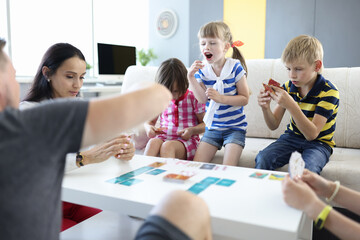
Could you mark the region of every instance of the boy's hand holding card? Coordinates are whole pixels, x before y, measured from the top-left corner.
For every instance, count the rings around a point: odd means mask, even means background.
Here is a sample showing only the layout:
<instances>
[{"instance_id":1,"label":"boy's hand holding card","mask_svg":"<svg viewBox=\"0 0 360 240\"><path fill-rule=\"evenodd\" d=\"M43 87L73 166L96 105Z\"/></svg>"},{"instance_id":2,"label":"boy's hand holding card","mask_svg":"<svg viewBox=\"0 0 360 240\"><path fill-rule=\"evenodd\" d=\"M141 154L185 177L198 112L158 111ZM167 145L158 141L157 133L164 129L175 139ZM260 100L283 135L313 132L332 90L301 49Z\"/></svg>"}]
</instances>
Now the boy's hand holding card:
<instances>
[{"instance_id":1,"label":"boy's hand holding card","mask_svg":"<svg viewBox=\"0 0 360 240\"><path fill-rule=\"evenodd\" d=\"M293 152L290 158L289 165L289 167L290 177L293 178L297 176L299 176L301 177L303 173L305 165L305 163L300 153L296 151L297 152Z\"/></svg>"},{"instance_id":2,"label":"boy's hand holding card","mask_svg":"<svg viewBox=\"0 0 360 240\"><path fill-rule=\"evenodd\" d=\"M276 81L270 78L267 84L263 83L263 84L265 90L265 92L269 92L274 93L274 91L271 86L280 87L281 87L280 83L279 83Z\"/></svg>"}]
</instances>

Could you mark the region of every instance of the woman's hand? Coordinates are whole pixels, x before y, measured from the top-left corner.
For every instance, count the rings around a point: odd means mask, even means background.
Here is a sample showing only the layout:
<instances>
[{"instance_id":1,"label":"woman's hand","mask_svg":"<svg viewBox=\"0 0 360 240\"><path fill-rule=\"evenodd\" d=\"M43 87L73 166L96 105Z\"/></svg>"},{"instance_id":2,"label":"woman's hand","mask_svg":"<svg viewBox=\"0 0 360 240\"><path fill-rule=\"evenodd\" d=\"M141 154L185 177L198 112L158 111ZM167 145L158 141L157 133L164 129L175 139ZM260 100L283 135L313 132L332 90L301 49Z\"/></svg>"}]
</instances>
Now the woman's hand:
<instances>
[{"instance_id":1,"label":"woman's hand","mask_svg":"<svg viewBox=\"0 0 360 240\"><path fill-rule=\"evenodd\" d=\"M132 141L132 137L130 136L124 135L120 136L124 138L124 142L122 143L125 143L124 147L120 149L120 152L114 156L118 159L128 161L132 159L135 154L135 146L133 142Z\"/></svg>"},{"instance_id":2,"label":"woman's hand","mask_svg":"<svg viewBox=\"0 0 360 240\"><path fill-rule=\"evenodd\" d=\"M317 196L315 192L312 190L308 184L304 182L298 177L292 179L287 174L282 182L282 189L284 201L290 206L303 211L312 219L316 219L316 218L321 210L325 205Z\"/></svg>"},{"instance_id":3,"label":"woman's hand","mask_svg":"<svg viewBox=\"0 0 360 240\"><path fill-rule=\"evenodd\" d=\"M319 175L306 169L305 168L302 176L301 179L311 187L318 196L325 197L330 197L334 191L336 187L335 183L331 181L325 179Z\"/></svg>"},{"instance_id":4,"label":"woman's hand","mask_svg":"<svg viewBox=\"0 0 360 240\"><path fill-rule=\"evenodd\" d=\"M321 201L316 195L314 191L310 187L310 186L303 182L300 178L296 177L292 180L287 174L282 182L282 189L284 200L288 205L294 208L299 209L307 213L308 216L312 216L315 208L319 201Z\"/></svg>"},{"instance_id":5,"label":"woman's hand","mask_svg":"<svg viewBox=\"0 0 360 240\"><path fill-rule=\"evenodd\" d=\"M119 159L126 160L130 160L134 156L135 152L135 148L133 143L131 143L130 138L126 135L122 135L102 144L99 144L90 149L86 151L81 152L84 158L84 164L94 163L98 163L106 160L110 157L114 156Z\"/></svg>"}]
</instances>

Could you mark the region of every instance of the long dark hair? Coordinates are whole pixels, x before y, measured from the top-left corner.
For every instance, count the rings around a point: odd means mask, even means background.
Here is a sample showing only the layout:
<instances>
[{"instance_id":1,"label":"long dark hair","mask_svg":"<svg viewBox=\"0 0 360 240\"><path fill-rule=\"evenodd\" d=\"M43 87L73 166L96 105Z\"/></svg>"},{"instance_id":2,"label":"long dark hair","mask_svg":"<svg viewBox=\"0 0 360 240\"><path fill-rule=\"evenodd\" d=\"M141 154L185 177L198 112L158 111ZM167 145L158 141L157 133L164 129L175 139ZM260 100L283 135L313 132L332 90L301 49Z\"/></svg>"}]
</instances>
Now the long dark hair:
<instances>
[{"instance_id":1,"label":"long dark hair","mask_svg":"<svg viewBox=\"0 0 360 240\"><path fill-rule=\"evenodd\" d=\"M179 59L175 58L171 58L167 60L166 60L162 63L158 69L156 76L156 82L163 85L169 89L171 92L173 89L174 82L178 83L177 84L177 87L181 97L181 95L185 94L189 86L189 83L187 77L187 70L185 66Z\"/></svg>"},{"instance_id":2,"label":"long dark hair","mask_svg":"<svg viewBox=\"0 0 360 240\"><path fill-rule=\"evenodd\" d=\"M53 91L47 79L57 71L57 70L66 60L76 56L82 60L86 61L84 56L80 50L70 44L66 43L58 43L51 46L46 52L43 57L38 69L31 87L28 94L24 99L24 101L29 101L38 102L47 99L53 98ZM44 76L42 70L44 66L48 67L49 71L47 76Z\"/></svg>"}]
</instances>

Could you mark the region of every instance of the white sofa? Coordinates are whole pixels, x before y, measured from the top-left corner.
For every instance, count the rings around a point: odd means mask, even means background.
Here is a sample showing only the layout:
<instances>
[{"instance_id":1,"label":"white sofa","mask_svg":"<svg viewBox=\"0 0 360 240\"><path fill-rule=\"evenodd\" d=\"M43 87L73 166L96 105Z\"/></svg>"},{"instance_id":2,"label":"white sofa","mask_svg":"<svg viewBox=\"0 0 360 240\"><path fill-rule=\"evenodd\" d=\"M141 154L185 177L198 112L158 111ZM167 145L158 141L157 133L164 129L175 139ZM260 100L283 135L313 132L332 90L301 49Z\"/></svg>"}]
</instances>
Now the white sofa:
<instances>
[{"instance_id":1,"label":"white sofa","mask_svg":"<svg viewBox=\"0 0 360 240\"><path fill-rule=\"evenodd\" d=\"M360 191L360 127L357 125L360 120L360 67L354 68L325 68L323 72L324 77L334 83L337 87L340 93L340 107L337 118L336 130L334 138L337 146L334 150L329 162L324 168L321 175L332 180L340 180L341 184L356 190ZM270 77L281 83L288 81L287 72L280 59L258 59L256 60L247 60L248 73L248 84L252 92L249 102L245 109L248 122L248 128L246 138L246 145L239 161L239 166L252 168L256 165L254 160L257 153L274 141L284 132L289 121L289 116L287 112L278 129L274 131L269 130L264 121L261 109L257 103L257 95L262 87L262 82L266 82ZM158 67L151 67L131 66L126 71L122 89L123 93L136 83L153 81ZM136 146L139 150L145 146L147 139L144 132L140 132L140 135L136 139ZM213 160L214 163L222 163L223 151L218 151ZM287 166L285 166L279 171L287 171Z\"/></svg>"}]
</instances>

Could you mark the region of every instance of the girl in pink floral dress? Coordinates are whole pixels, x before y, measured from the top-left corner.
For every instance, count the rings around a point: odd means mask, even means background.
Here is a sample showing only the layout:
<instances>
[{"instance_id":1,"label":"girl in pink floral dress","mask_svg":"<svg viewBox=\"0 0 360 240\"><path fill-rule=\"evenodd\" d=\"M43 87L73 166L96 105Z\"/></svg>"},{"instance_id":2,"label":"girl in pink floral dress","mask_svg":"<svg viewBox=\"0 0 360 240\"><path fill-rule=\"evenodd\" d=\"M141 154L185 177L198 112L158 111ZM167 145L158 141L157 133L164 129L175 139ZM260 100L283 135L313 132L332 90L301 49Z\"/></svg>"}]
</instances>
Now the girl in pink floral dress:
<instances>
[{"instance_id":1,"label":"girl in pink floral dress","mask_svg":"<svg viewBox=\"0 0 360 240\"><path fill-rule=\"evenodd\" d=\"M173 98L168 107L160 116L160 127L155 127L158 117L145 124L146 133L150 139L145 148L145 155L150 156L157 156L169 158L175 158L189 160L193 160L199 141L199 134L205 132L205 125L203 122L203 117L205 113L205 105L198 103L193 93L188 89L189 85L187 77L187 69L181 61L175 58L170 58L161 64L156 75L156 82L165 86L172 92Z\"/></svg>"}]
</instances>

